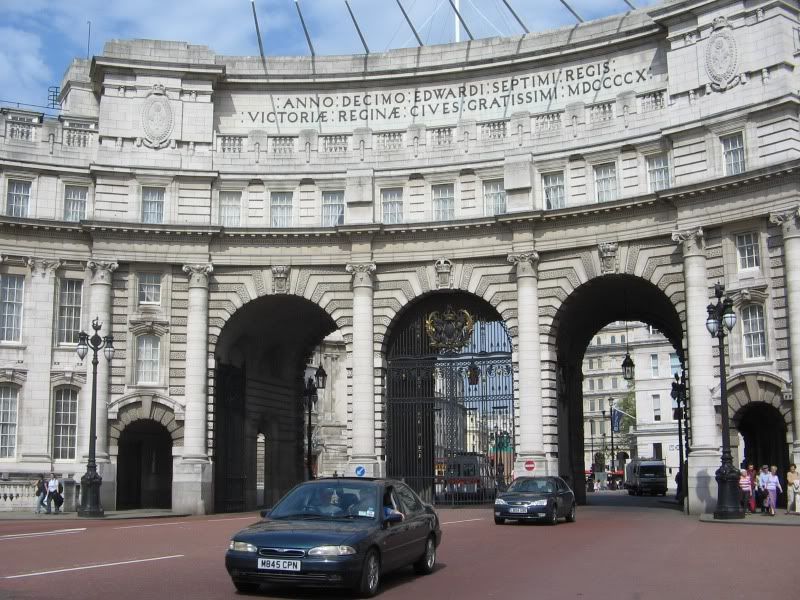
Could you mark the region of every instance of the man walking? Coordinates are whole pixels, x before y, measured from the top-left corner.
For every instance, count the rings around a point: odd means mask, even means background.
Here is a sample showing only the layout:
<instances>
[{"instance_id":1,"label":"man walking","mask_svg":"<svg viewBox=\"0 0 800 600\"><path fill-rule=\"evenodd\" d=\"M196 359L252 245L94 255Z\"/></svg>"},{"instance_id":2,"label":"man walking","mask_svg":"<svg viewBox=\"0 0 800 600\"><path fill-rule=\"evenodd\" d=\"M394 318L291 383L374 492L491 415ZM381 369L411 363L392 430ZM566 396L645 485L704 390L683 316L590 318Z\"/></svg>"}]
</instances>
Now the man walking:
<instances>
[{"instance_id":1,"label":"man walking","mask_svg":"<svg viewBox=\"0 0 800 600\"><path fill-rule=\"evenodd\" d=\"M60 508L63 502L61 495L63 488L60 482L51 471L50 478L47 483L47 514L51 514L51 501L55 506L55 514L61 513Z\"/></svg>"}]
</instances>

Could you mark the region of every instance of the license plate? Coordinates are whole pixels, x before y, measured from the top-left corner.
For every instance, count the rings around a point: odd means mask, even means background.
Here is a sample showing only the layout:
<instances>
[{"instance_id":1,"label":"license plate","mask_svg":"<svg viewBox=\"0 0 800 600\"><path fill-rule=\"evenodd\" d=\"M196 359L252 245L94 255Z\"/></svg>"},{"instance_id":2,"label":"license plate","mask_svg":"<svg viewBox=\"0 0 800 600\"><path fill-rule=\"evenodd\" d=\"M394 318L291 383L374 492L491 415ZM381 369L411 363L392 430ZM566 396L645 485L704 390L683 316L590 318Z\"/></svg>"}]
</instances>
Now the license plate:
<instances>
[{"instance_id":1,"label":"license plate","mask_svg":"<svg viewBox=\"0 0 800 600\"><path fill-rule=\"evenodd\" d=\"M510 510L511 513L527 513L527 508L525 507L511 507Z\"/></svg>"},{"instance_id":2,"label":"license plate","mask_svg":"<svg viewBox=\"0 0 800 600\"><path fill-rule=\"evenodd\" d=\"M278 559L258 558L258 569L285 571L301 571L301 561L297 560Z\"/></svg>"}]
</instances>

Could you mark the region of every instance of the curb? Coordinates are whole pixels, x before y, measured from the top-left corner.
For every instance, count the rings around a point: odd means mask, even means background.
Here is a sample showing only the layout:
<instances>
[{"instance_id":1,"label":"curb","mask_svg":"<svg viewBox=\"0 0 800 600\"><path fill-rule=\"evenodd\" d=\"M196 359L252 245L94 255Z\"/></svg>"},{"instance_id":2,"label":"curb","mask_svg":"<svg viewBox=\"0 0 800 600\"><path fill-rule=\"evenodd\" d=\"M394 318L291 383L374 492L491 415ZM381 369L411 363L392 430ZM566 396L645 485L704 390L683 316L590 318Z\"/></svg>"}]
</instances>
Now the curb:
<instances>
[{"instance_id":1,"label":"curb","mask_svg":"<svg viewBox=\"0 0 800 600\"><path fill-rule=\"evenodd\" d=\"M79 517L76 512L55 514L36 514L16 511L7 513L0 513L0 522L7 521L68 521L72 520L77 521L101 521L116 520L182 518L192 516L190 513L185 513L159 512L153 513L145 511L140 512L128 511L110 511L100 518L89 518Z\"/></svg>"},{"instance_id":2,"label":"curb","mask_svg":"<svg viewBox=\"0 0 800 600\"><path fill-rule=\"evenodd\" d=\"M700 522L728 525L776 526L784 526L795 527L800 526L800 514L792 514L786 515L778 512L774 517L758 514L752 514L746 515L744 519L731 519L715 520L712 513L704 513L699 518Z\"/></svg>"}]
</instances>

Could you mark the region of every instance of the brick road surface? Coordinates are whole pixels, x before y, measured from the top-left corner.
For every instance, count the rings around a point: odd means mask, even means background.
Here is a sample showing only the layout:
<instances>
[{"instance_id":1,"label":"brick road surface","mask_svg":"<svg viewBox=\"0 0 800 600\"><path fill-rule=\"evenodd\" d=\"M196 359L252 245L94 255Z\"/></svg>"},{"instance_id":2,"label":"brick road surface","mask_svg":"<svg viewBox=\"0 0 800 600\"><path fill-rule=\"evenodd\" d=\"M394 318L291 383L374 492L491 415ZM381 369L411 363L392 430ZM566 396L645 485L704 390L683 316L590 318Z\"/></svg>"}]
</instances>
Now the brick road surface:
<instances>
[{"instance_id":1,"label":"brick road surface","mask_svg":"<svg viewBox=\"0 0 800 600\"><path fill-rule=\"evenodd\" d=\"M617 600L751 598L757 589L759 599L784 597L787 579L779 576L758 576L768 564L770 574L791 573L795 567L794 552L800 530L795 527L752 527L698 522L658 498L634 498L614 493L590 495L590 506L579 507L577 523L556 526L508 524L496 527L488 508L440 509L444 533L437 570L428 577L415 577L410 568L384 578L380 599L546 599ZM122 521L48 521L46 516L27 521L0 521L0 599L119 600L170 598L217 599L246 597L236 593L225 571L223 557L230 535L258 517L254 513L172 519L150 519ZM326 591L262 588L262 598L336 599L350 596Z\"/></svg>"}]
</instances>

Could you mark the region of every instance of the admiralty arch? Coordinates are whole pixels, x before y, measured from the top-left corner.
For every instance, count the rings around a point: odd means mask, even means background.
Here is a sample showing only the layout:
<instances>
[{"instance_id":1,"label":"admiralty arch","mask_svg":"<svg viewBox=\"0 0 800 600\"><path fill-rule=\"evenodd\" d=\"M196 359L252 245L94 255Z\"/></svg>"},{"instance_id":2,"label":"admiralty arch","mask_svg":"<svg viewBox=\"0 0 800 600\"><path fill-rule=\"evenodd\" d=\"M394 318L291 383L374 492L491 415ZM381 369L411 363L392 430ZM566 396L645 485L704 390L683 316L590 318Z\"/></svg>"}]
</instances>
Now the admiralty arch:
<instances>
[{"instance_id":1,"label":"admiralty arch","mask_svg":"<svg viewBox=\"0 0 800 600\"><path fill-rule=\"evenodd\" d=\"M793 400L800 378L800 136L798 132L798 3L793 0L682 0L542 33L350 56L269 58L221 56L208 47L171 41L117 40L89 60L75 59L62 80L59 118L14 108L0 110L0 469L6 479L52 470L78 480L86 463L91 405L92 361L76 356L77 335L97 318L101 335L114 335L114 360L99 359L97 383L97 457L106 509L157 505L194 513L249 509L272 502L313 468L316 473L403 477L432 502L454 493L440 477L451 465L490 478L529 472L561 475L581 490L584 472L581 359L596 333L610 322L641 321L664 333L686 375L690 432L688 503L693 514L714 510L722 430L717 345L706 330L707 307L721 283L739 318L726 340L728 413L735 462L800 462L800 410ZM312 464L307 465L308 377L320 366L328 376L313 405Z\"/></svg>"}]
</instances>

